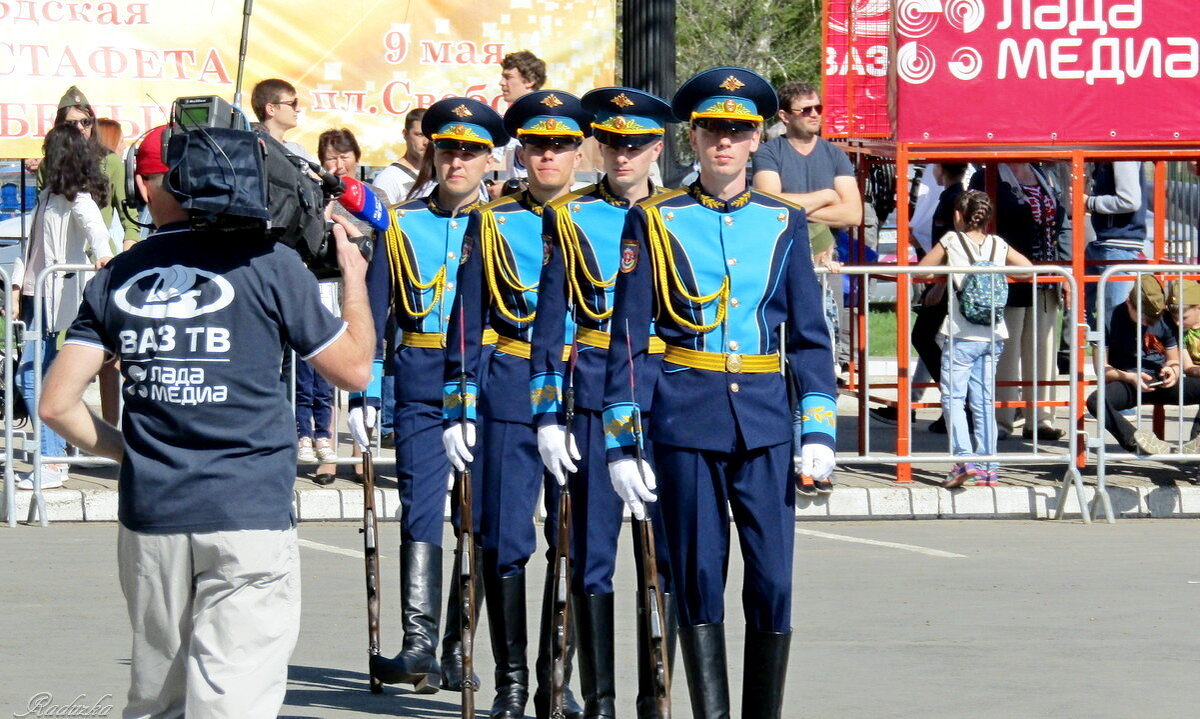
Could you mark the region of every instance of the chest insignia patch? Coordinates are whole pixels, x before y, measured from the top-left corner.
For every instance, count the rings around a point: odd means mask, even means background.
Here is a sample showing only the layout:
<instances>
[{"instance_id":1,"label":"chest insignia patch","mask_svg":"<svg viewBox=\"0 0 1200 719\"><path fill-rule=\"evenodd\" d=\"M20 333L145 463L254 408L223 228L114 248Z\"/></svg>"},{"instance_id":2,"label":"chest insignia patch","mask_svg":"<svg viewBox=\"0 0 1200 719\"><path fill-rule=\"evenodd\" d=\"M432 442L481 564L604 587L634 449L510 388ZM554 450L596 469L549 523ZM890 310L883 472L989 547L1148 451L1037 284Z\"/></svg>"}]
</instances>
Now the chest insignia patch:
<instances>
[{"instance_id":1,"label":"chest insignia patch","mask_svg":"<svg viewBox=\"0 0 1200 719\"><path fill-rule=\"evenodd\" d=\"M622 244L620 270L623 273L628 273L632 271L636 268L638 261L639 248L636 240L632 239L623 239Z\"/></svg>"},{"instance_id":2,"label":"chest insignia patch","mask_svg":"<svg viewBox=\"0 0 1200 719\"><path fill-rule=\"evenodd\" d=\"M464 236L460 256L460 265L466 263L473 249L473 238L470 236Z\"/></svg>"}]
</instances>

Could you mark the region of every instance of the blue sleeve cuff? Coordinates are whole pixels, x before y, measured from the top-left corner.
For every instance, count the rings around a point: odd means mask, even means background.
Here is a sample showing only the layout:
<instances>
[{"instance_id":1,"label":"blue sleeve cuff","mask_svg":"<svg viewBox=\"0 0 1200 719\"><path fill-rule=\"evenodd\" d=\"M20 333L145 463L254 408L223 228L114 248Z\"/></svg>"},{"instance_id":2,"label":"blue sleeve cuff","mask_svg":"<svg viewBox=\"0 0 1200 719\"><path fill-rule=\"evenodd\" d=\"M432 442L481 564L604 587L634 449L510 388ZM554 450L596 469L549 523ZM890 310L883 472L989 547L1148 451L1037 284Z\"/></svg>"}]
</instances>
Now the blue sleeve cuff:
<instances>
[{"instance_id":1,"label":"blue sleeve cuff","mask_svg":"<svg viewBox=\"0 0 1200 719\"><path fill-rule=\"evenodd\" d=\"M556 414L562 410L563 384L563 378L561 374L554 372L543 372L532 376L530 383L530 396L532 412L534 416L550 413Z\"/></svg>"},{"instance_id":2,"label":"blue sleeve cuff","mask_svg":"<svg viewBox=\"0 0 1200 719\"><path fill-rule=\"evenodd\" d=\"M836 446L836 431L837 409L836 400L831 396L821 393L807 393L801 400L799 411L800 415L799 422L794 424L794 431L799 433L800 444L816 442L826 444L831 447Z\"/></svg>"},{"instance_id":3,"label":"blue sleeve cuff","mask_svg":"<svg viewBox=\"0 0 1200 719\"><path fill-rule=\"evenodd\" d=\"M610 405L603 410L603 421L606 451L619 449L624 450L628 449L630 455L637 444L637 438L634 432L633 414L637 407L632 403L620 403Z\"/></svg>"},{"instance_id":4,"label":"blue sleeve cuff","mask_svg":"<svg viewBox=\"0 0 1200 719\"><path fill-rule=\"evenodd\" d=\"M460 392L460 386L458 382L449 382L444 384L443 395L443 421L457 421L463 418L463 399ZM470 421L476 421L477 396L478 388L476 383L467 382L465 402L466 408L466 419Z\"/></svg>"}]
</instances>

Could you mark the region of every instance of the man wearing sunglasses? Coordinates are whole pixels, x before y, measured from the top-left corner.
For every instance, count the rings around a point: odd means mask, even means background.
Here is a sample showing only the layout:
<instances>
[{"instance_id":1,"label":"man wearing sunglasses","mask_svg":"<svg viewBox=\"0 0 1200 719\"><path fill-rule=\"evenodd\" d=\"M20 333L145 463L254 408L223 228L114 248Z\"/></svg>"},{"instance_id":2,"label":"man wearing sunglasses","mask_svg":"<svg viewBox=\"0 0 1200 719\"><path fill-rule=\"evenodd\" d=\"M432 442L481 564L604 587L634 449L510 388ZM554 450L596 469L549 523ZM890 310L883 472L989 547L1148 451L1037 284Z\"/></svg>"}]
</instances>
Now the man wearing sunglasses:
<instances>
[{"instance_id":1,"label":"man wearing sunglasses","mask_svg":"<svg viewBox=\"0 0 1200 719\"><path fill-rule=\"evenodd\" d=\"M555 89L531 92L517 99L504 115L504 129L519 140L518 158L528 171L528 188L485 205L470 214L456 280L458 288L448 322L443 398L443 442L452 464L460 470L474 459L477 419L482 420L483 490L476 496L481 515L482 570L495 665L496 698L490 715L493 719L522 718L529 696L526 613L525 567L536 548L534 509L542 488L550 505L558 485L545 473L538 451L529 394L532 329L539 301L538 283L545 256L543 239L543 205L569 192L579 163L581 142L591 132L590 119L575 96ZM483 353L483 329L490 326L498 334L494 354ZM580 717L581 710L568 692L567 717ZM560 351L566 348L567 328L561 328ZM467 398L460 398L460 382L465 374ZM547 539L553 544L554 526L546 524Z\"/></svg>"},{"instance_id":2,"label":"man wearing sunglasses","mask_svg":"<svg viewBox=\"0 0 1200 719\"><path fill-rule=\"evenodd\" d=\"M290 83L281 79L267 79L256 84L252 92L251 99L252 108L263 129L273 138L281 143L292 153L307 160L317 162L313 156L297 143L285 140L285 135L299 125L301 107L295 87Z\"/></svg>"}]
</instances>

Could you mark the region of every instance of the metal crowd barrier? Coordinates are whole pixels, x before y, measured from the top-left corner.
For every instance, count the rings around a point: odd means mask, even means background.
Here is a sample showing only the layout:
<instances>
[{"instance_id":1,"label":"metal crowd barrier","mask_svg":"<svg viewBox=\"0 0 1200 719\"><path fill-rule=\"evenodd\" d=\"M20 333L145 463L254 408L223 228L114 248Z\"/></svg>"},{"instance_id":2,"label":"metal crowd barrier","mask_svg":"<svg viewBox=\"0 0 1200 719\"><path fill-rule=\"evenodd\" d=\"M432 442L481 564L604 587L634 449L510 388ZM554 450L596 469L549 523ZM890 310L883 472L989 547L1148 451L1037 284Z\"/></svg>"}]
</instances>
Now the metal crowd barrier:
<instances>
[{"instance_id":1,"label":"metal crowd barrier","mask_svg":"<svg viewBox=\"0 0 1200 719\"><path fill-rule=\"evenodd\" d=\"M13 320L10 305L12 295L11 280L7 271L0 266L0 283L3 293L0 305L4 312L3 351L3 366L4 398L3 402L4 422L3 430L4 446L0 459L3 463L3 521L10 527L16 527L15 479L13 469L14 442L13 419L13 408L14 400L13 363L17 353L14 341L14 324L24 324Z\"/></svg>"},{"instance_id":2,"label":"metal crowd barrier","mask_svg":"<svg viewBox=\"0 0 1200 719\"><path fill-rule=\"evenodd\" d=\"M1118 281L1140 280L1141 275L1150 274L1165 277L1169 282L1200 278L1200 264L1172 265L1121 264L1108 267L1101 275L1097 286L1096 301L1097 330L1088 333L1088 341L1092 343L1097 374L1096 407L1097 435L1089 439L1089 446L1096 452L1097 504L1093 508L1093 517L1102 508L1110 522L1114 521L1111 501L1106 484L1107 466L1110 461L1147 460L1165 463L1200 461L1200 454L1184 454L1183 448L1190 438L1185 439L1185 407L1182 381L1176 383L1179 430L1173 454L1142 454L1109 451L1105 413L1108 382L1104 378L1104 371L1107 364L1108 346L1106 334L1111 308L1106 311L1103 306L1104 292L1109 282ZM1135 387L1135 431L1142 429L1142 387ZM1143 300L1136 281L1129 297L1134 298L1138 315L1142 316ZM1185 329L1179 323L1177 339L1180 358L1188 351L1184 339ZM1144 345L1139 339L1137 346L1137 373L1141 375ZM1182 322L1184 305L1180 291L1175 309ZM1179 374L1182 379L1182 365Z\"/></svg>"},{"instance_id":3,"label":"metal crowd barrier","mask_svg":"<svg viewBox=\"0 0 1200 719\"><path fill-rule=\"evenodd\" d=\"M910 383L899 379L908 375L909 367L897 367L897 382L873 382L869 371L870 323L864 319L860 324L858 355L860 359L859 381L849 390L859 397L859 447L857 453L840 452L837 459L839 466L880 464L911 465L919 463L998 462L1002 464L1062 464L1063 473L1057 496L1054 518L1061 519L1065 513L1067 493L1073 485L1077 493L1083 521L1090 522L1083 480L1076 463L1083 432L1077 427L1080 373L1073 370L1066 381L1039 381L1036 373L1029 380L1009 384L1030 386L1031 399L997 403L1003 406L1026 407L1026 426L1034 429L1032 450L1024 452L998 452L993 455L955 455L951 453L912 453L910 445L898 439L911 436L907 431L899 434L895 453L876 453L871 450L871 426L867 408L873 386L884 389L895 388L898 394L910 391ZM1035 287L1044 284L1061 284L1067 288L1069 317L1079 317L1080 296L1069 267L1040 265L1028 267L1011 266L975 267L874 265L870 266L843 266L840 275L886 278L919 275L938 275L948 277L969 274L996 274L1025 276ZM1069 428L1065 437L1067 448L1060 452L1045 448L1038 442L1036 415L1039 406L1067 406ZM1067 401L1039 402L1038 386L1066 387ZM861 314L865 319L870 301L870 283L860 279L858 288ZM1070 367L1079 367L1078 346L1070 342ZM825 290L833 274L824 268L817 268ZM907 412L897 411L897 422L909 428L911 420ZM897 327L898 342L908 342L909 327ZM950 314L956 309L956 293L947 289ZM1033 354L1038 357L1038 333L1034 331ZM945 353L947 362L952 351L951 344ZM907 406L909 402L897 402L898 407ZM1111 506L1107 512L1111 521ZM935 387L939 378L933 378Z\"/></svg>"}]
</instances>

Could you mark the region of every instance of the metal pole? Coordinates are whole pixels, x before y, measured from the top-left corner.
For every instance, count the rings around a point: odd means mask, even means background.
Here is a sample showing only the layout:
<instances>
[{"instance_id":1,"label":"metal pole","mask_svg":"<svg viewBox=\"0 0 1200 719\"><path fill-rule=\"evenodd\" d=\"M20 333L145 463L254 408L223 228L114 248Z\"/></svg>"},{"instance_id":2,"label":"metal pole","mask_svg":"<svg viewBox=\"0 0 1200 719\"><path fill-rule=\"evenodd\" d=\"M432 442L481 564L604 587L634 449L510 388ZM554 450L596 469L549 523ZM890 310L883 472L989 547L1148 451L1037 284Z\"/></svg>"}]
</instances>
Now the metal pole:
<instances>
[{"instance_id":1,"label":"metal pole","mask_svg":"<svg viewBox=\"0 0 1200 719\"><path fill-rule=\"evenodd\" d=\"M676 0L627 0L624 5L621 24L623 41L622 54L623 85L654 94L669 101L676 88L675 58L676 54ZM677 167L677 148L673 133L667 132L664 139L665 145L659 160L664 184L670 184L679 174Z\"/></svg>"},{"instance_id":2,"label":"metal pole","mask_svg":"<svg viewBox=\"0 0 1200 719\"><path fill-rule=\"evenodd\" d=\"M237 68L235 90L233 101L234 106L241 106L241 101L244 66L248 48L248 35L252 10L253 0L245 0L243 12L243 19Z\"/></svg>"}]
</instances>

